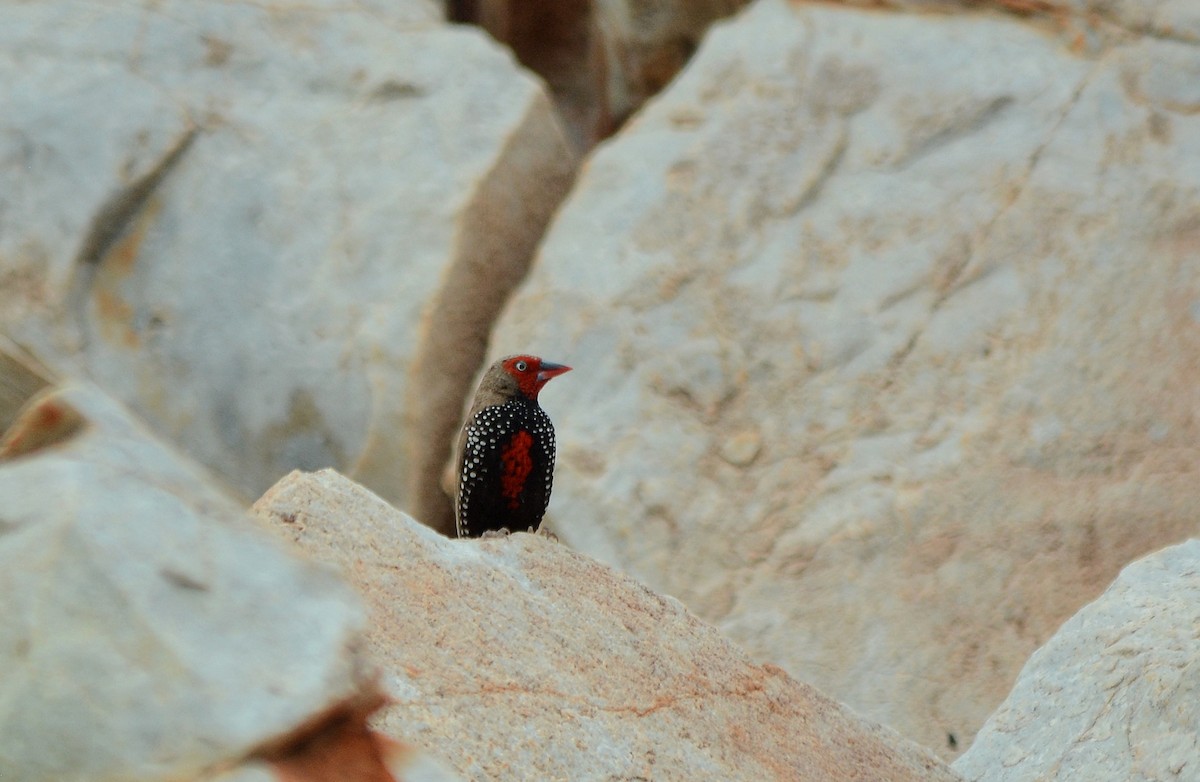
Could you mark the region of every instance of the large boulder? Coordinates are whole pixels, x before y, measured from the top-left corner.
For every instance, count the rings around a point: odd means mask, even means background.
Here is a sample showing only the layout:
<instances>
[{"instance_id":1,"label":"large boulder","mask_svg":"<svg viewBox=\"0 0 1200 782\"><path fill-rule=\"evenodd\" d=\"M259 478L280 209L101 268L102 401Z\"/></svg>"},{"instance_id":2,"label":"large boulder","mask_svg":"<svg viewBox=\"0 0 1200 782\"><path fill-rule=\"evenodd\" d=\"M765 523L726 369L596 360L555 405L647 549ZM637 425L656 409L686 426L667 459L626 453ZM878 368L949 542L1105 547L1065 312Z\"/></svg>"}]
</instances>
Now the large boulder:
<instances>
[{"instance_id":1,"label":"large boulder","mask_svg":"<svg viewBox=\"0 0 1200 782\"><path fill-rule=\"evenodd\" d=\"M1125 562L1196 532L1200 509L1200 278L1194 272L1200 251L1200 48L1168 35L1097 22L1083 47L1020 18L995 14L911 14L762 0L733 21L716 27L678 80L592 157L545 239L533 271L496 327L493 353L528 344L576 369L541 395L558 429L559 464L549 524L568 543L677 597L750 649L868 715L950 755L962 749L1008 691L1021 665L1061 622L1105 587Z\"/></svg>"},{"instance_id":2,"label":"large boulder","mask_svg":"<svg viewBox=\"0 0 1200 782\"><path fill-rule=\"evenodd\" d=\"M1027 780L1179 780L1200 778L1200 699L1198 693L1200 606L1200 541L1192 540L1153 554L1127 567L1103 595L1076 614L1027 662L1008 698L986 723L971 748L953 766L971 782L1023 782Z\"/></svg>"},{"instance_id":3,"label":"large boulder","mask_svg":"<svg viewBox=\"0 0 1200 782\"><path fill-rule=\"evenodd\" d=\"M391 753L389 742L365 729L366 716L381 703L373 668L362 651L366 616L358 598L331 570L297 557L261 528L187 460L160 444L118 404L91 385L47 386L27 403L0 441L0 689L0 778L28 782L113 779L186 780L248 761L270 780L326 779L314 773L313 748L336 752L351 766L402 769L414 753ZM4 369L0 386L13 375Z\"/></svg>"},{"instance_id":4,"label":"large boulder","mask_svg":"<svg viewBox=\"0 0 1200 782\"><path fill-rule=\"evenodd\" d=\"M56 0L7 5L0 28L0 172L0 328L50 363L87 374L246 496L256 496L292 467L339 466L393 499L415 504L411 451L446 450L465 386L482 358L488 330L507 293L520 278L549 215L569 186L575 163L543 89L481 32L443 24L432 2L194 2L118 3Z\"/></svg>"},{"instance_id":5,"label":"large boulder","mask_svg":"<svg viewBox=\"0 0 1200 782\"><path fill-rule=\"evenodd\" d=\"M317 559L337 563L370 605L369 648L386 672L383 681L394 701L375 724L383 731L419 741L473 780L613 779L711 780L865 780L949 782L958 778L929 753L891 731L868 722L773 666L760 666L677 603L545 537L523 533L497 540L447 540L386 504L376 496L332 471L288 476L255 503L256 512Z\"/></svg>"}]
</instances>

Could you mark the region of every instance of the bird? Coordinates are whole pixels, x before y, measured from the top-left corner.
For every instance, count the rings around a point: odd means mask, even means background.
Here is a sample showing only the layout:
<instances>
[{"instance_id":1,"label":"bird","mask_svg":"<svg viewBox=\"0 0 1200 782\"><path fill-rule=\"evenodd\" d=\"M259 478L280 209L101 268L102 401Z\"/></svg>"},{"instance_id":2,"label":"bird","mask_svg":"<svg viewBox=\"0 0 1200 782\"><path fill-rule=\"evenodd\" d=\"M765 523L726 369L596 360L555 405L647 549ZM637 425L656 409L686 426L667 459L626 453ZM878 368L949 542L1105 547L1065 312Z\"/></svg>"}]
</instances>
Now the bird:
<instances>
[{"instance_id":1,"label":"bird","mask_svg":"<svg viewBox=\"0 0 1200 782\"><path fill-rule=\"evenodd\" d=\"M458 440L458 488L455 499L456 534L460 538L502 535L512 531L538 531L551 494L556 449L553 423L538 403L538 394L550 379L571 370L569 366L544 360L534 355L521 354L504 357L493 363L483 375Z\"/></svg>"}]
</instances>

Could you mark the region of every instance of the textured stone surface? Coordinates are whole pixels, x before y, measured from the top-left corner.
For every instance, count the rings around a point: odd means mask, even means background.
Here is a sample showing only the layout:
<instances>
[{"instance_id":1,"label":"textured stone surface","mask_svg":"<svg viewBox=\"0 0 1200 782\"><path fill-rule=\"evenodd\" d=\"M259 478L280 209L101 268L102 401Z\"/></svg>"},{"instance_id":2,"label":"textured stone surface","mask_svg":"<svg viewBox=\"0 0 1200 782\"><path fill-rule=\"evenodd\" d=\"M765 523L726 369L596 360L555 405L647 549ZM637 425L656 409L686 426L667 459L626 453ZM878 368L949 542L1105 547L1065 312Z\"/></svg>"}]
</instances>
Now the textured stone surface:
<instances>
[{"instance_id":1,"label":"textured stone surface","mask_svg":"<svg viewBox=\"0 0 1200 782\"><path fill-rule=\"evenodd\" d=\"M23 413L14 428L39 446L13 451L14 437L6 438L0 463L0 696L0 778L27 782L112 779L179 780L243 757L307 724L309 735L324 713L360 699L371 690L370 671L361 653L364 612L358 599L330 570L296 558L206 480L200 471L155 441L118 405L91 385L46 390ZM33 428L68 417L82 422L54 440L36 438Z\"/></svg>"},{"instance_id":2,"label":"textured stone surface","mask_svg":"<svg viewBox=\"0 0 1200 782\"><path fill-rule=\"evenodd\" d=\"M376 723L383 731L412 738L447 760L468 778L482 780L572 779L869 780L953 780L958 778L927 753L888 730L870 724L774 667L758 667L714 630L693 617L682 606L543 536L524 534L486 541L445 539L392 508L367 491L331 471L289 475L257 502L254 509L317 558L338 563L371 607L370 649L386 670L384 683L395 701Z\"/></svg>"},{"instance_id":3,"label":"textured stone surface","mask_svg":"<svg viewBox=\"0 0 1200 782\"><path fill-rule=\"evenodd\" d=\"M1180 780L1200 778L1200 676L1200 541L1192 540L1151 555L1126 567L1105 593L1066 622L1024 667L1009 697L984 725L971 749L956 761L954 768L970 780L981 782L1022 782L1026 780Z\"/></svg>"},{"instance_id":4,"label":"textured stone surface","mask_svg":"<svg viewBox=\"0 0 1200 782\"><path fill-rule=\"evenodd\" d=\"M411 450L423 450L459 412L457 400L482 356L487 330L508 289L519 279L550 212L568 187L574 163L541 87L480 32L443 25L429 2L196 2L120 3L56 0L6 5L0 31L0 305L0 328L47 359L85 372L170 438L252 498L293 467L339 465L393 499L407 499ZM420 350L440 360L436 374L424 373Z\"/></svg>"},{"instance_id":5,"label":"textured stone surface","mask_svg":"<svg viewBox=\"0 0 1200 782\"><path fill-rule=\"evenodd\" d=\"M993 14L904 14L765 0L712 32L683 75L594 156L549 231L531 275L496 328L493 354L525 345L574 365L573 385L548 388L542 399L558 428L559 464L548 522L567 542L675 596L749 648L873 718L948 754L965 748L1035 648L1133 558L1197 532L1200 380L1200 111L1196 88L1200 49L1183 41L1102 24L1094 49L1080 49L1016 17Z\"/></svg>"}]
</instances>

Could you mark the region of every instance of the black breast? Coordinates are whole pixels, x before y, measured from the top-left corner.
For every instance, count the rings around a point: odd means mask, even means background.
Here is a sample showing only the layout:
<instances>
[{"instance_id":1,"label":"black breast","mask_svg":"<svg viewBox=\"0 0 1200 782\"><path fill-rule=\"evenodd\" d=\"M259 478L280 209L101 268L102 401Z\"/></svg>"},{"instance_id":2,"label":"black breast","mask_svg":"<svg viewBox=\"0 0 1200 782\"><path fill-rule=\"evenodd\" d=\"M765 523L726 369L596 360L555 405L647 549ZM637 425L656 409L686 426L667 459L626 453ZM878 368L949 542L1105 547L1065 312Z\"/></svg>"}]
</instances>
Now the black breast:
<instances>
[{"instance_id":1,"label":"black breast","mask_svg":"<svg viewBox=\"0 0 1200 782\"><path fill-rule=\"evenodd\" d=\"M555 455L554 429L549 418L536 402L519 399L482 409L468 422L460 469L457 502L457 529L459 537L478 537L486 531L505 528L511 531L536 530L540 524L551 493Z\"/></svg>"}]
</instances>

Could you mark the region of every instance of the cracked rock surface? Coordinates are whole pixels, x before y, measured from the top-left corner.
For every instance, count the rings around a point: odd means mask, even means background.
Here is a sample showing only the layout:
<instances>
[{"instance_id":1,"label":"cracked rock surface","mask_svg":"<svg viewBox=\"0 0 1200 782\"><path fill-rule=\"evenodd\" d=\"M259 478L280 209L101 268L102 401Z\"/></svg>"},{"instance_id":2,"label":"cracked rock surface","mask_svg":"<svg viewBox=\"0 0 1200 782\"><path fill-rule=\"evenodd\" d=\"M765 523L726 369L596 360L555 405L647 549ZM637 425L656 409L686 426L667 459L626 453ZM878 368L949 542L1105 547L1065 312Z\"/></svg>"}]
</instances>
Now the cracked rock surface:
<instances>
[{"instance_id":1,"label":"cracked rock surface","mask_svg":"<svg viewBox=\"0 0 1200 782\"><path fill-rule=\"evenodd\" d=\"M1200 387L1200 222L1199 49L1169 8L1139 29L1129 3L1118 4L1123 24L1081 13L1071 25L1094 23L1083 45L1024 18L990 12L926 14L762 0L712 32L679 78L590 160L543 242L533 272L505 312L493 337L494 352L519 344L569 359L576 372L541 397L557 426L560 458L548 523L567 542L674 596L763 658L947 756L962 750L1008 690L1027 656L1135 557L1196 533L1200 511L1197 392Z\"/></svg>"},{"instance_id":2,"label":"cracked rock surface","mask_svg":"<svg viewBox=\"0 0 1200 782\"><path fill-rule=\"evenodd\" d=\"M382 683L394 701L375 723L381 731L413 739L474 780L572 779L737 780L834 780L951 781L958 778L927 751L871 723L772 666L760 666L679 604L544 536L524 534L484 541L444 539L333 471L287 476L256 503L255 510L316 559L338 564L370 608L369 649L386 672Z\"/></svg>"},{"instance_id":3,"label":"cracked rock surface","mask_svg":"<svg viewBox=\"0 0 1200 782\"><path fill-rule=\"evenodd\" d=\"M89 383L46 389L33 398L7 434L0 433L0 703L0 778L22 782L195 779L264 753L264 765L290 760L285 738L303 727L315 734L321 715L374 699L371 666L362 651L365 610L355 594L328 569L292 555L191 464L154 439L127 411ZM372 758L369 753L350 751L342 759ZM319 778L267 776L271 780Z\"/></svg>"}]
</instances>

